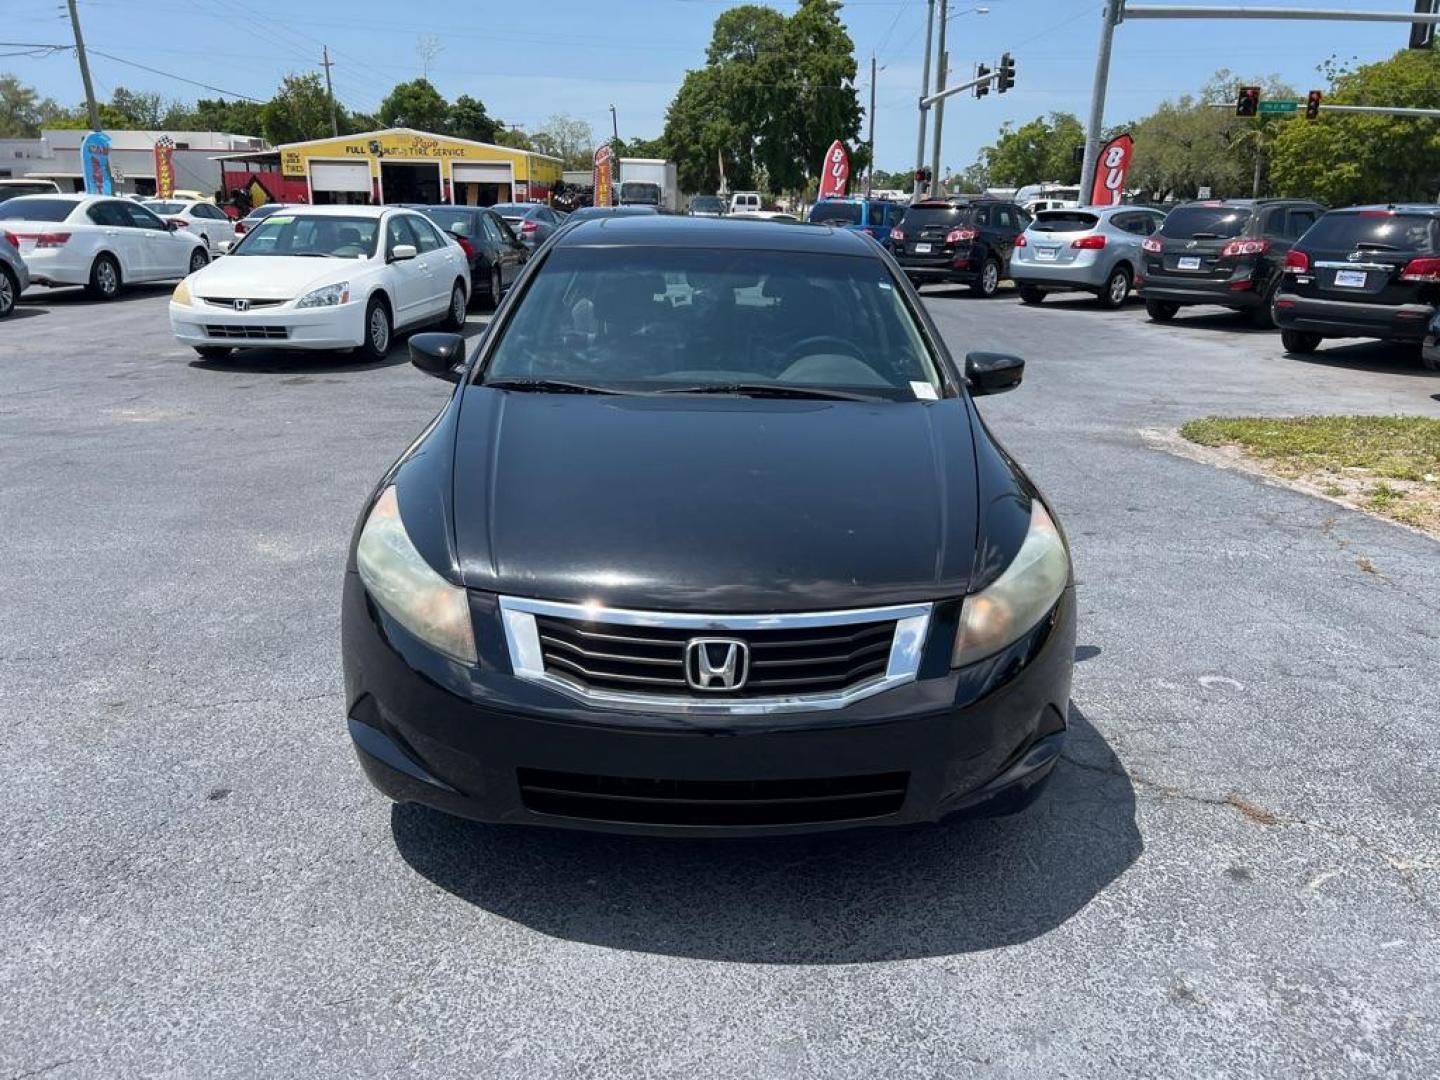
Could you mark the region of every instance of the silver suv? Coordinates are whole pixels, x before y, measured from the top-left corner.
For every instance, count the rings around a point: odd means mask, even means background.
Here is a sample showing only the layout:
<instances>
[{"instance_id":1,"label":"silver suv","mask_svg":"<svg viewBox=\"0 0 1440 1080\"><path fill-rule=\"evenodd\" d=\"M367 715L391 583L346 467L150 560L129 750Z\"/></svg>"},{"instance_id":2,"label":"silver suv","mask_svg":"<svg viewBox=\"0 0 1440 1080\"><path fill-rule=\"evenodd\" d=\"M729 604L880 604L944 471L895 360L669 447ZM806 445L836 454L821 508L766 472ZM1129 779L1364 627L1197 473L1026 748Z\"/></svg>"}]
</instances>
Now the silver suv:
<instances>
[{"instance_id":1,"label":"silver suv","mask_svg":"<svg viewBox=\"0 0 1440 1080\"><path fill-rule=\"evenodd\" d=\"M1166 216L1159 210L1123 205L1111 207L1089 207L1040 211L1016 243L1011 260L1010 275L1018 284L1022 302L1039 304L1050 291L1087 291L1095 293L1106 308L1119 308L1128 297L1141 263L1141 246L1145 238L1158 231Z\"/></svg>"}]
</instances>

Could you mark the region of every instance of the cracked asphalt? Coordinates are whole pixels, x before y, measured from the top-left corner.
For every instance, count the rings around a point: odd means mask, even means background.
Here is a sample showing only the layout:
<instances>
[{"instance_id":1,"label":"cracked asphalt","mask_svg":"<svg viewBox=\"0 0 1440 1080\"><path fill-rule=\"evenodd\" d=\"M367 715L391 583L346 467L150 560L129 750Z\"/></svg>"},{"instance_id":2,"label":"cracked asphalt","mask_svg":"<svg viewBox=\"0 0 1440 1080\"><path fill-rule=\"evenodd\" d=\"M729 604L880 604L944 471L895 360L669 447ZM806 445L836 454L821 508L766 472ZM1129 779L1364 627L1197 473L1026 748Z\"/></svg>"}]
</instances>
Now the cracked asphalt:
<instances>
[{"instance_id":1,"label":"cracked asphalt","mask_svg":"<svg viewBox=\"0 0 1440 1080\"><path fill-rule=\"evenodd\" d=\"M1440 797L1432 756L1440 721L1440 543L1414 532L1260 480L1170 454L1145 436L1204 413L1440 412L1440 379L1380 345L1347 344L1301 362L1226 314L1185 315L1168 327L1058 297L1036 309L932 287L925 297L953 348L1013 349L1030 360L1023 388L980 404L986 419L1057 505L1073 543L1081 602L1071 740L1050 792L1024 815L1002 821L772 842L678 843L486 828L384 801L364 783L344 734L338 650L340 567L356 511L374 479L444 401L448 387L409 369L400 349L382 367L272 353L241 362L202 364L168 337L163 289L98 306L73 293L35 291L0 328L0 1055L0 1078L471 1075L489 1077L1422 1077L1440 1074Z\"/></svg>"}]
</instances>

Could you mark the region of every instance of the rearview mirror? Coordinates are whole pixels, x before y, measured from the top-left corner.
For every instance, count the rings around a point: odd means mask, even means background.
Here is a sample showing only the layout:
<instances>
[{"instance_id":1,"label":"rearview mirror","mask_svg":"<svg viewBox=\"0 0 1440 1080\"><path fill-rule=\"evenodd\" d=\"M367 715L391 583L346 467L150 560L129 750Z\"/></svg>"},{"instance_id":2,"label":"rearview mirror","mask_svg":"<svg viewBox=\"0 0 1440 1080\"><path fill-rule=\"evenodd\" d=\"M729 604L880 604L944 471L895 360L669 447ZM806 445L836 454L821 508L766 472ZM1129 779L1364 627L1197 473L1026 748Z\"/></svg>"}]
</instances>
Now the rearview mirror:
<instances>
[{"instance_id":1,"label":"rearview mirror","mask_svg":"<svg viewBox=\"0 0 1440 1080\"><path fill-rule=\"evenodd\" d=\"M981 396L1004 392L1019 386L1022 380L1025 362L1023 358L1010 354L986 352L970 352L966 358L965 372L972 396Z\"/></svg>"},{"instance_id":2,"label":"rearview mirror","mask_svg":"<svg viewBox=\"0 0 1440 1080\"><path fill-rule=\"evenodd\" d=\"M462 374L461 369L465 356L465 341L462 335L442 332L426 332L412 335L409 339L409 350L411 362L418 370L453 383L458 383Z\"/></svg>"},{"instance_id":3,"label":"rearview mirror","mask_svg":"<svg viewBox=\"0 0 1440 1080\"><path fill-rule=\"evenodd\" d=\"M394 262L412 260L418 255L417 249L414 245L404 244L398 244L390 251L389 261Z\"/></svg>"}]
</instances>

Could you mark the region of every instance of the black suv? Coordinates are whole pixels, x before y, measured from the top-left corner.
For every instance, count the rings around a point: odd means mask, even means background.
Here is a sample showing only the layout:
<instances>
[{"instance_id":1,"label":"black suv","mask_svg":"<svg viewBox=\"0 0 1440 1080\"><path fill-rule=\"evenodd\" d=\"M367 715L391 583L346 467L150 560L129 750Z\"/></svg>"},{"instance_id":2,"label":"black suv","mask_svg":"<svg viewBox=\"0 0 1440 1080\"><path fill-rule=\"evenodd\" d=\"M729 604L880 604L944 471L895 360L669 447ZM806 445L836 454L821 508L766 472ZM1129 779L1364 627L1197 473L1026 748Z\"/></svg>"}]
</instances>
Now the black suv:
<instances>
[{"instance_id":1,"label":"black suv","mask_svg":"<svg viewBox=\"0 0 1440 1080\"><path fill-rule=\"evenodd\" d=\"M968 283L977 295L991 297L1008 271L1016 240L1030 223L1030 216L1014 203L989 199L954 198L916 202L906 213L902 224L890 231L889 248L907 276L915 283L950 281Z\"/></svg>"},{"instance_id":2,"label":"black suv","mask_svg":"<svg viewBox=\"0 0 1440 1080\"><path fill-rule=\"evenodd\" d=\"M1440 205L1355 207L1328 213L1292 248L1285 261L1285 280L1274 303L1275 318L1282 331L1282 341L1288 353L1312 353L1325 337L1365 337L1409 343L1422 343L1440 300Z\"/></svg>"},{"instance_id":3,"label":"black suv","mask_svg":"<svg viewBox=\"0 0 1440 1080\"><path fill-rule=\"evenodd\" d=\"M1271 308L1287 251L1325 211L1323 206L1306 200L1232 199L1191 202L1174 208L1167 217L1160 231L1143 242L1143 268L1135 283L1151 318L1160 321L1172 319L1182 305L1215 304L1248 313L1256 326L1272 326Z\"/></svg>"}]
</instances>

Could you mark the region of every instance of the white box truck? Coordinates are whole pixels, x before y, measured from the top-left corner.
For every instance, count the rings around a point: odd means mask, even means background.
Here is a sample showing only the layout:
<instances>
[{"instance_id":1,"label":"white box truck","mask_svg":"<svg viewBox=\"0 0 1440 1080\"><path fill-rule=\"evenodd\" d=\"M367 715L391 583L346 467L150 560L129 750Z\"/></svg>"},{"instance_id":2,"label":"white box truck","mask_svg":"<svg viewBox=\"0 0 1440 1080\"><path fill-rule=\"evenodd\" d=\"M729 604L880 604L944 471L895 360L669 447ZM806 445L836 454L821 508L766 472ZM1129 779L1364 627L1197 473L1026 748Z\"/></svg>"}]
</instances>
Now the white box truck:
<instances>
[{"instance_id":1,"label":"white box truck","mask_svg":"<svg viewBox=\"0 0 1440 1080\"><path fill-rule=\"evenodd\" d=\"M619 163L619 204L623 206L630 205L649 205L678 212L680 208L680 196L676 163L660 159L620 158Z\"/></svg>"}]
</instances>

